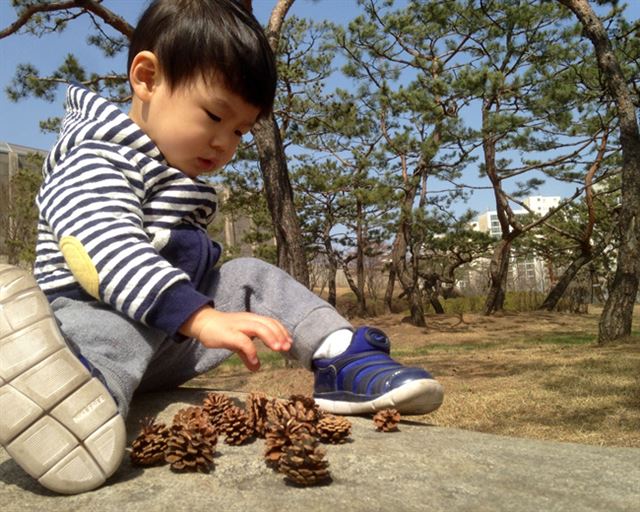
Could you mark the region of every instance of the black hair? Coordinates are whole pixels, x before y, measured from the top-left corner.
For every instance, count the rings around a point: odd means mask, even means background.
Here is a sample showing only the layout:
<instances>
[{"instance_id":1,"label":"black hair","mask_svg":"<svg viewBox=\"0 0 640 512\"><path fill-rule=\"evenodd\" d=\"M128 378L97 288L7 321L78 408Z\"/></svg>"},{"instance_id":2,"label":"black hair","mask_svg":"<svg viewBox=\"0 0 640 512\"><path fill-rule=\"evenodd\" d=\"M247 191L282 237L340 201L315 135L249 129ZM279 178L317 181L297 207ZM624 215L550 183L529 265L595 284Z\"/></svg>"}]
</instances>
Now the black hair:
<instances>
[{"instance_id":1,"label":"black hair","mask_svg":"<svg viewBox=\"0 0 640 512\"><path fill-rule=\"evenodd\" d=\"M255 17L236 0L154 0L143 13L135 29L130 42L128 58L128 70L130 70L133 59L139 52L147 50L153 52L159 60L162 72L172 90L181 85L187 85L201 75L207 84L213 79L220 80L229 89L260 110L260 117L266 117L272 110L277 81L276 63L263 29Z\"/></svg>"}]
</instances>

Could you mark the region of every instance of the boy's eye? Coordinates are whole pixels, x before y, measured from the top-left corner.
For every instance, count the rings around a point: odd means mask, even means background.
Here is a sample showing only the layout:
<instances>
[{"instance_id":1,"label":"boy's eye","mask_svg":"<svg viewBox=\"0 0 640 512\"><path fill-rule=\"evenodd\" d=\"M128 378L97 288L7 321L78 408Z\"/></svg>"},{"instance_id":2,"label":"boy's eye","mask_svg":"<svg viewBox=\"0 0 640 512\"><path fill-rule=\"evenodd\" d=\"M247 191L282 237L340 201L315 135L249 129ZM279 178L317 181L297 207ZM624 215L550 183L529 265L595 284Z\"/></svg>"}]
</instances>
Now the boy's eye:
<instances>
[{"instance_id":1,"label":"boy's eye","mask_svg":"<svg viewBox=\"0 0 640 512\"><path fill-rule=\"evenodd\" d=\"M220 122L221 120L222 119L218 116L208 111L206 111L206 112L210 119L211 119L216 122Z\"/></svg>"}]
</instances>

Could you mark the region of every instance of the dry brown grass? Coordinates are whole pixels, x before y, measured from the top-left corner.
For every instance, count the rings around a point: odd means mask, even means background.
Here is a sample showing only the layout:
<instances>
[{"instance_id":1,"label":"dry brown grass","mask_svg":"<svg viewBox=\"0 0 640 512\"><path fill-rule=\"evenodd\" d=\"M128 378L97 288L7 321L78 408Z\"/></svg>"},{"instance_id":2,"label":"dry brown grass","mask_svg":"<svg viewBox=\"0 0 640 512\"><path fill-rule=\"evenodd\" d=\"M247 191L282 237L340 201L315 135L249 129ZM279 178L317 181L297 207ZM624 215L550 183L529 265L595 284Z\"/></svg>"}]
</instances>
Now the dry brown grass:
<instances>
[{"instance_id":1,"label":"dry brown grass","mask_svg":"<svg viewBox=\"0 0 640 512\"><path fill-rule=\"evenodd\" d=\"M466 314L462 324L456 316L430 317L427 330L402 322L402 315L390 315L366 320L354 319L354 324L371 323L384 329L391 337L393 354L399 361L428 368L446 388L445 402L439 410L427 416L411 418L442 426L453 427L504 435L612 446L640 447L640 335L624 342L602 347L594 343L600 311L595 310L586 315L575 315L535 312L486 317ZM280 360L262 350L264 365L260 372L252 374L232 361L216 371L192 381L191 385L238 391L262 391L274 396L287 396L293 393L311 394L312 378L305 370L284 368ZM633 324L639 326L640 314Z\"/></svg>"}]
</instances>

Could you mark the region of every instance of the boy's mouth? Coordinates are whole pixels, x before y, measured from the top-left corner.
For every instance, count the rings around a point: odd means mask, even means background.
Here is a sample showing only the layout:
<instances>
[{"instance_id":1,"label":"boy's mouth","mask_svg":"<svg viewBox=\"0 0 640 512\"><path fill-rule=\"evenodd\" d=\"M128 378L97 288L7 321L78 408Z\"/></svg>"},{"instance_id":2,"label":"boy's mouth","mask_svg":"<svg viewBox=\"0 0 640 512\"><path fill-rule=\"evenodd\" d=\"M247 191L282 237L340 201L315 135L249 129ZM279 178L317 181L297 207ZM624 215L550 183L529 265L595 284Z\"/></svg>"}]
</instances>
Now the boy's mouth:
<instances>
[{"instance_id":1,"label":"boy's mouth","mask_svg":"<svg viewBox=\"0 0 640 512\"><path fill-rule=\"evenodd\" d=\"M215 168L217 163L213 160L199 157L197 159L198 165L201 169L206 170L211 170Z\"/></svg>"}]
</instances>

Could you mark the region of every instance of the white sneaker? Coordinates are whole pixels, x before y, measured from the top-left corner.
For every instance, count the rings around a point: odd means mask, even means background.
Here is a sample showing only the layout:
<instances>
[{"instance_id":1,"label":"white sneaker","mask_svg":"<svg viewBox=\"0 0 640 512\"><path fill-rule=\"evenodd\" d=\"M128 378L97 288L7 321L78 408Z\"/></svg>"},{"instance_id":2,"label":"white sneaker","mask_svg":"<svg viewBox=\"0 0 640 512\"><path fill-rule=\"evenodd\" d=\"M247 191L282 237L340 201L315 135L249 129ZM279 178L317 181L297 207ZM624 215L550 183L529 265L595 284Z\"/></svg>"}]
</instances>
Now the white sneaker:
<instances>
[{"instance_id":1,"label":"white sneaker","mask_svg":"<svg viewBox=\"0 0 640 512\"><path fill-rule=\"evenodd\" d=\"M124 422L109 391L83 364L65 342L46 298L30 274L16 267L0 264L0 412L0 443L19 466L45 487L58 493L75 494L99 487L119 466L125 451L126 435Z\"/></svg>"}]
</instances>

